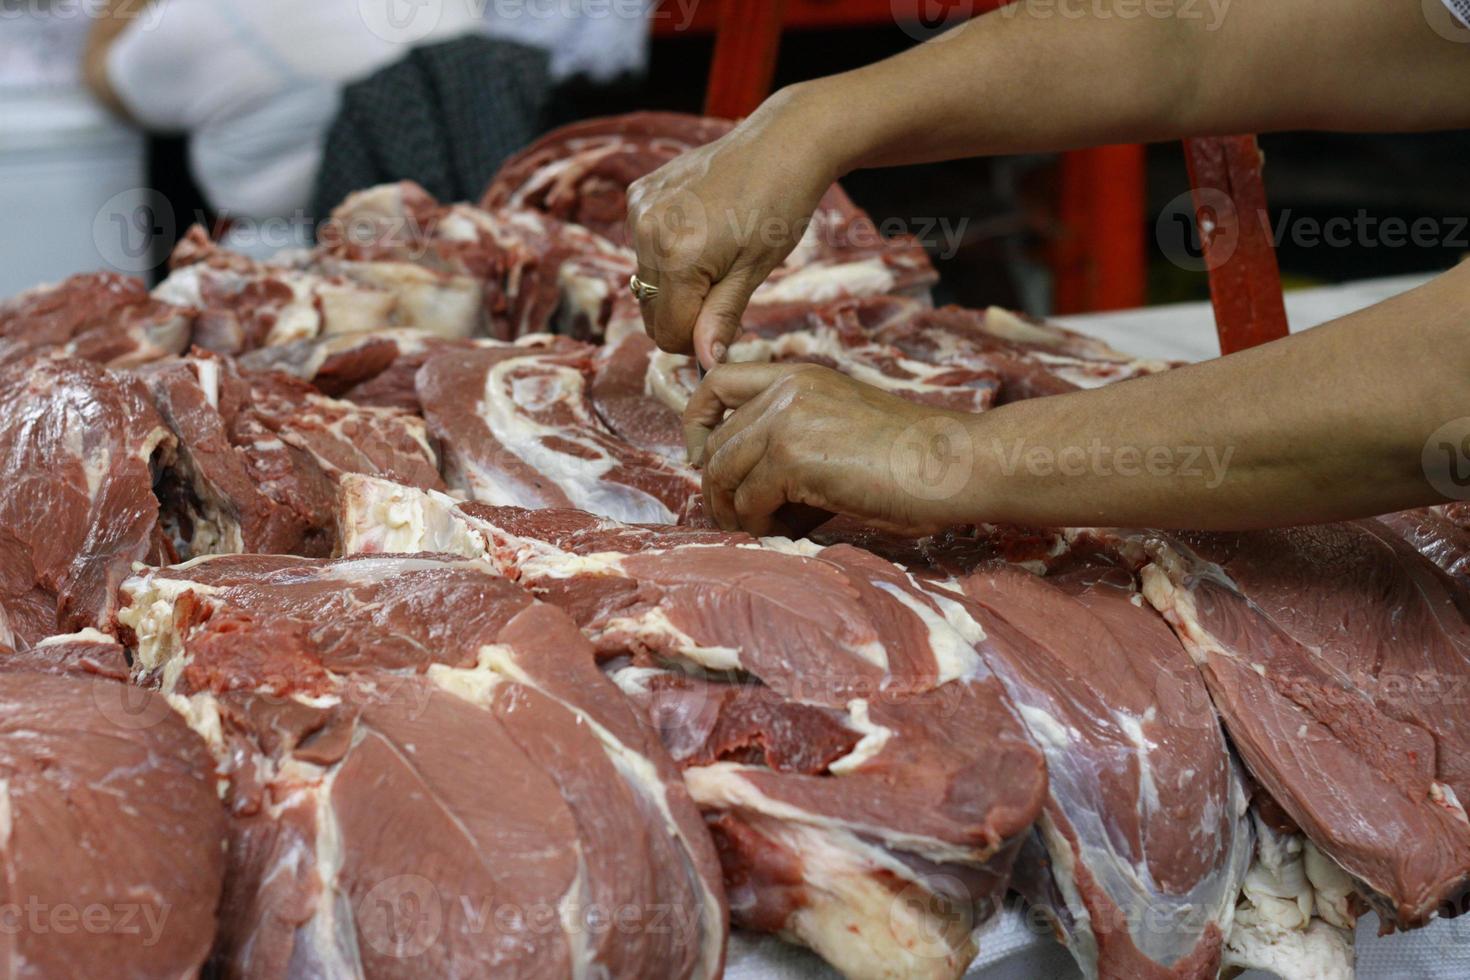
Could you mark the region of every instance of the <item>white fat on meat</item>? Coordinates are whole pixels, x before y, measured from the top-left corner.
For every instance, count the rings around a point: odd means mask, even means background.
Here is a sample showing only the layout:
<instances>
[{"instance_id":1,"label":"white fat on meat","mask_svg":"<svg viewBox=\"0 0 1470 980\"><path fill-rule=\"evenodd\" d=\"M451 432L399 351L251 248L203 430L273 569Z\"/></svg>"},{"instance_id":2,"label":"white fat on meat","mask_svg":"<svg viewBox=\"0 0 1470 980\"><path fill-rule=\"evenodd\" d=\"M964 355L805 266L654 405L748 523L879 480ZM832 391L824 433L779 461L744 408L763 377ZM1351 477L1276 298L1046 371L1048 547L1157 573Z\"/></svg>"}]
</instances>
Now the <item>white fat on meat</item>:
<instances>
[{"instance_id":1,"label":"white fat on meat","mask_svg":"<svg viewBox=\"0 0 1470 980\"><path fill-rule=\"evenodd\" d=\"M603 444L574 427L554 427L543 424L526 414L560 405L594 432L598 427L586 408L585 377L576 367L551 364L537 365L538 374L528 377L513 377L517 371L525 369L525 362L510 358L494 365L488 373L482 401L476 411L505 448L556 485L576 507L593 513L617 513L633 523L673 523L675 516L662 502L639 489L601 479L618 464ZM537 501L519 499L503 481L461 463L461 470L477 500L500 506L537 506ZM566 453L545 445L548 438L570 442L587 451L592 458Z\"/></svg>"},{"instance_id":2,"label":"white fat on meat","mask_svg":"<svg viewBox=\"0 0 1470 980\"><path fill-rule=\"evenodd\" d=\"M397 323L443 338L469 338L477 332L483 317L483 288L477 280L467 276L444 275L410 262L384 261L360 262L333 261L325 269L381 291L393 301L390 310L374 309L370 303L361 309L368 317L357 316L346 323L337 323L332 315L327 317L329 332L335 334L358 332L380 328L390 312ZM357 289L359 295L373 295Z\"/></svg>"},{"instance_id":3,"label":"white fat on meat","mask_svg":"<svg viewBox=\"0 0 1470 980\"><path fill-rule=\"evenodd\" d=\"M134 658L135 672L142 678L151 677L162 671L161 686L165 692L173 692L184 667L174 609L179 598L188 592L204 596L216 591L213 587L185 580L164 578L148 574L125 579L119 593L130 601L117 612L117 620L135 633ZM200 561L207 560L208 556L175 567L186 568Z\"/></svg>"},{"instance_id":4,"label":"white fat on meat","mask_svg":"<svg viewBox=\"0 0 1470 980\"><path fill-rule=\"evenodd\" d=\"M384 554L424 552L452 554L468 558L483 558L486 551L483 539L471 532L464 521L457 518L454 499L436 491L423 491L359 474L349 474L342 480L339 501L339 524L344 555L371 553Z\"/></svg>"},{"instance_id":5,"label":"white fat on meat","mask_svg":"<svg viewBox=\"0 0 1470 980\"><path fill-rule=\"evenodd\" d=\"M1307 867L1306 840L1302 835L1278 833L1253 812L1257 841L1256 854L1243 884L1241 900L1226 942L1225 963L1235 967L1267 970L1286 980L1350 980L1354 975L1353 933L1315 915L1318 900ZM1320 877L1324 874L1320 864L1316 870Z\"/></svg>"},{"instance_id":6,"label":"white fat on meat","mask_svg":"<svg viewBox=\"0 0 1470 980\"><path fill-rule=\"evenodd\" d=\"M705 766L692 767L685 770L685 783L695 801L704 809L723 810L740 810L763 814L782 821L856 833L880 840L897 849L916 854L933 863L960 863L971 865L990 856L976 853L975 849L958 846L935 839L896 832L889 828L817 815L787 802L766 796L744 775L768 773L768 769L736 763L718 762Z\"/></svg>"},{"instance_id":7,"label":"white fat on meat","mask_svg":"<svg viewBox=\"0 0 1470 980\"><path fill-rule=\"evenodd\" d=\"M988 673L975 649L976 644L986 639L983 627L965 612L959 603L932 592L925 593L940 609L939 613L922 599L891 583L879 581L874 583L877 588L889 595L915 615L924 624L938 673L935 685L941 685L952 680L980 676ZM887 669L886 650L882 662L874 661L877 665Z\"/></svg>"},{"instance_id":8,"label":"white fat on meat","mask_svg":"<svg viewBox=\"0 0 1470 980\"><path fill-rule=\"evenodd\" d=\"M811 948L846 976L858 980L897 980L902 977L947 980L959 976L975 954L972 935L973 908L946 904L932 889L932 883L871 838L884 839L875 829L839 823L764 797L740 775L747 767L728 762L687 769L684 777L693 799L704 809L737 811L743 823L800 858L807 903L792 913L781 932L787 937ZM741 900L738 892L730 897L734 906ZM904 883L905 887L895 891L892 881Z\"/></svg>"},{"instance_id":9,"label":"white fat on meat","mask_svg":"<svg viewBox=\"0 0 1470 980\"><path fill-rule=\"evenodd\" d=\"M8 779L0 778L0 854L8 847L13 828L13 819L10 795L10 784Z\"/></svg>"},{"instance_id":10,"label":"white fat on meat","mask_svg":"<svg viewBox=\"0 0 1470 980\"><path fill-rule=\"evenodd\" d=\"M769 280L755 291L751 299L752 305L795 303L823 303L845 298L883 295L892 291L897 284L897 277L882 259L876 257L859 261L825 265L808 265L783 276Z\"/></svg>"},{"instance_id":11,"label":"white fat on meat","mask_svg":"<svg viewBox=\"0 0 1470 980\"><path fill-rule=\"evenodd\" d=\"M855 771L880 754L893 736L893 730L871 721L867 699L856 699L848 703L847 726L863 736L849 753L831 762L827 768L830 773L837 776L845 775Z\"/></svg>"}]
</instances>

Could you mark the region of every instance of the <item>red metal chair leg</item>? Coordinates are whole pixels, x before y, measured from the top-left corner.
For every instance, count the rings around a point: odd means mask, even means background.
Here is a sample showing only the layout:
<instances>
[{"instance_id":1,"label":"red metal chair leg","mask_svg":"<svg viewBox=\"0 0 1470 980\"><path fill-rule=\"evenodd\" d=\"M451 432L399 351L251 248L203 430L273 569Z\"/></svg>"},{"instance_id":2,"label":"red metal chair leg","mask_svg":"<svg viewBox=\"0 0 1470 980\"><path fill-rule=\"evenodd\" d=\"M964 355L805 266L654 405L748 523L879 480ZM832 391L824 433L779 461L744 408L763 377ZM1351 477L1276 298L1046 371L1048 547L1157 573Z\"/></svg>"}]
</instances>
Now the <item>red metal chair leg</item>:
<instances>
[{"instance_id":1,"label":"red metal chair leg","mask_svg":"<svg viewBox=\"0 0 1470 980\"><path fill-rule=\"evenodd\" d=\"M1116 145L1067 153L1062 160L1059 212L1062 226L1053 261L1055 289L1054 305L1059 314L1131 308L1143 305L1146 296L1145 149L1138 145Z\"/></svg>"},{"instance_id":2,"label":"red metal chair leg","mask_svg":"<svg viewBox=\"0 0 1470 980\"><path fill-rule=\"evenodd\" d=\"M1289 330L1262 176L1263 159L1254 135L1185 140L1185 151L1191 177L1194 205L1207 269L1222 354L1228 354L1286 336Z\"/></svg>"},{"instance_id":3,"label":"red metal chair leg","mask_svg":"<svg viewBox=\"0 0 1470 980\"><path fill-rule=\"evenodd\" d=\"M769 93L773 82L782 26L784 0L743 0L738 3L726 2L718 9L720 18L705 106L706 115L727 118L740 118L754 111Z\"/></svg>"}]
</instances>

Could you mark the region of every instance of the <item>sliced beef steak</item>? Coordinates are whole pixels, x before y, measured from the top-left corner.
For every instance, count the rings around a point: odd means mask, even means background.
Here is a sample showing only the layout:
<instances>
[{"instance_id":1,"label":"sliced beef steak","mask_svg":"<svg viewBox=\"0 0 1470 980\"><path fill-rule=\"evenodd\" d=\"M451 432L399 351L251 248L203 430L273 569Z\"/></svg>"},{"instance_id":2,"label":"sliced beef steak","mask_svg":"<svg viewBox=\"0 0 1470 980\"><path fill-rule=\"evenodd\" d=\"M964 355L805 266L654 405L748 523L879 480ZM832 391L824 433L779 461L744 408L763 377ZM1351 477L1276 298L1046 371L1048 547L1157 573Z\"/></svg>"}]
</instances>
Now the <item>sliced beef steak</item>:
<instances>
[{"instance_id":1,"label":"sliced beef steak","mask_svg":"<svg viewBox=\"0 0 1470 980\"><path fill-rule=\"evenodd\" d=\"M84 361L32 357L0 369L0 457L5 458L7 486L0 498L0 600L17 646L26 647L49 635L90 627L109 629L116 588L134 563L156 554L158 503L152 492L151 463L172 451L174 440L153 407L142 384Z\"/></svg>"},{"instance_id":2,"label":"sliced beef steak","mask_svg":"<svg viewBox=\"0 0 1470 980\"><path fill-rule=\"evenodd\" d=\"M567 617L476 563L423 555L320 561L279 556L225 556L145 573L125 585L132 604L120 616L134 633L142 676L157 677L210 740L227 779L232 821L231 863L218 957L223 973L245 976L628 976L717 977L722 967L726 917L716 854L672 763L650 730L596 668L594 651Z\"/></svg>"},{"instance_id":3,"label":"sliced beef steak","mask_svg":"<svg viewBox=\"0 0 1470 980\"><path fill-rule=\"evenodd\" d=\"M1043 761L973 646L982 634L958 597L925 590L899 568L856 549L755 542L741 535L622 525L583 513L488 507L364 478L345 481L342 524L348 551L439 549L486 561L571 615L595 644L617 680L659 729L719 841L736 924L778 933L812 947L849 976L959 976L975 952L970 933L1003 896L1013 857L1043 803Z\"/></svg>"},{"instance_id":4,"label":"sliced beef steak","mask_svg":"<svg viewBox=\"0 0 1470 980\"><path fill-rule=\"evenodd\" d=\"M5 921L0 933L0 961L8 978L83 977L157 978L199 975L213 942L225 863L225 815L218 801L212 761L203 742L162 700L102 675L87 677L81 660L111 662L123 652L112 639L93 633L47 641L28 652L47 673L28 671L0 654L0 905Z\"/></svg>"},{"instance_id":5,"label":"sliced beef steak","mask_svg":"<svg viewBox=\"0 0 1470 980\"><path fill-rule=\"evenodd\" d=\"M587 390L591 368L590 347L580 352L538 352L510 348L446 353L432 357L418 373L417 389L431 432L442 442L446 479L450 486L490 504L530 507L574 507L628 522L671 522L699 485L690 468L630 445L612 434L595 415Z\"/></svg>"},{"instance_id":6,"label":"sliced beef steak","mask_svg":"<svg viewBox=\"0 0 1470 980\"><path fill-rule=\"evenodd\" d=\"M110 273L76 275L59 284L40 287L0 303L0 366L35 352L52 352L115 367L128 367L182 352L189 343L194 311L152 298L142 280Z\"/></svg>"},{"instance_id":7,"label":"sliced beef steak","mask_svg":"<svg viewBox=\"0 0 1470 980\"><path fill-rule=\"evenodd\" d=\"M1121 550L1141 563L1146 597L1165 615L1201 668L1215 704L1250 773L1325 855L1356 879L1386 922L1406 929L1423 924L1434 914L1454 914L1470 886L1470 825L1461 801L1470 798L1469 716L1461 704L1470 674L1470 631L1463 594L1443 574L1379 521L1362 522L1247 534L1119 535Z\"/></svg>"},{"instance_id":8,"label":"sliced beef steak","mask_svg":"<svg viewBox=\"0 0 1470 980\"><path fill-rule=\"evenodd\" d=\"M241 373L230 359L204 354L154 366L143 372L155 404L178 440L178 452L159 483L164 522L179 556L248 552L327 556L335 549L335 482L348 472L366 472L425 487L443 487L423 420L395 409L370 408L323 397L305 384L282 374Z\"/></svg>"}]
</instances>

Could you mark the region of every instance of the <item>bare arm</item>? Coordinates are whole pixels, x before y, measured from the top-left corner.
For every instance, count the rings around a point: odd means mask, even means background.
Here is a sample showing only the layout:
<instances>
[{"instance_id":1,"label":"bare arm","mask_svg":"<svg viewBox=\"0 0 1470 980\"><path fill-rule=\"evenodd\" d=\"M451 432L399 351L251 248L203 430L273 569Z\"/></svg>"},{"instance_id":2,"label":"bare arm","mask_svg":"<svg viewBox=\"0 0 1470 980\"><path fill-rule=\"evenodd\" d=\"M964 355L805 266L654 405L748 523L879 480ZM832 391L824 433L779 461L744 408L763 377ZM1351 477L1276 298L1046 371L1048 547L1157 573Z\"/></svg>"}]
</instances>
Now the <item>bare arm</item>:
<instances>
[{"instance_id":1,"label":"bare arm","mask_svg":"<svg viewBox=\"0 0 1470 980\"><path fill-rule=\"evenodd\" d=\"M115 40L141 16L150 0L106 0L90 28L83 55L83 78L95 97L117 115L129 119L129 113L111 84L107 71L107 57Z\"/></svg>"},{"instance_id":2,"label":"bare arm","mask_svg":"<svg viewBox=\"0 0 1470 980\"><path fill-rule=\"evenodd\" d=\"M707 366L717 362L716 345L729 344L752 292L790 251L829 182L854 169L972 155L1060 149L1108 143L1293 128L1400 131L1470 126L1470 44L1454 43L1432 29L1420 0L1171 0L1118 4L1109 17L1096 16L1093 2L1023 0L895 57L866 68L782 90L726 138L679 158L635 185L630 196L630 222L644 280L659 285L661 294L643 308L650 332L665 350L697 353ZM730 228L768 227L772 219L787 230L780 239L739 240ZM691 234L668 233L693 205L710 219ZM1171 16L1120 16L1124 9L1169 12Z\"/></svg>"},{"instance_id":3,"label":"bare arm","mask_svg":"<svg viewBox=\"0 0 1470 980\"><path fill-rule=\"evenodd\" d=\"M1117 4L1113 16L1063 16L1058 10L1093 11L1092 3L1021 1L885 61L813 83L802 94L809 115L837 115L845 124L832 130L839 170L942 159L966 155L1060 150L1099 144L1291 129L1405 131L1470 126L1470 47L1447 40L1431 28L1420 0L1172 0L1155 4ZM863 120L855 126L845 106L863 106ZM1141 14L1120 17L1125 6Z\"/></svg>"},{"instance_id":4,"label":"bare arm","mask_svg":"<svg viewBox=\"0 0 1470 980\"><path fill-rule=\"evenodd\" d=\"M1462 441L1470 437L1470 263L1424 287L1333 323L1240 354L1105 388L1022 402L976 416L923 409L820 368L731 365L716 369L691 401L686 420L696 450L703 448L706 501L719 523L770 534L778 508L796 502L909 532L983 521L1051 526L1134 525L1166 528L1247 529L1367 516L1442 501L1451 459L1470 455ZM1430 437L1455 420L1443 447Z\"/></svg>"}]
</instances>

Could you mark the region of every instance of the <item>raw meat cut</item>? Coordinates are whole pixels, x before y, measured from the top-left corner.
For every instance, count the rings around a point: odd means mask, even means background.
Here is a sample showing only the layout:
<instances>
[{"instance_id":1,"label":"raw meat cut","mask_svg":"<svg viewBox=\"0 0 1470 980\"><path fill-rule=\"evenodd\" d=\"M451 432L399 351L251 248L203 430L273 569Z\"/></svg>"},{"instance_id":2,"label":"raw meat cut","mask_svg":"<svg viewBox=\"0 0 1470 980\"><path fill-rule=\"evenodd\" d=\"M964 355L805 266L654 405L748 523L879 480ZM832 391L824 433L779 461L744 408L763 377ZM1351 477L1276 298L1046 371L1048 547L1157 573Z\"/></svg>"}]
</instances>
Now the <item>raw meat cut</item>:
<instances>
[{"instance_id":1,"label":"raw meat cut","mask_svg":"<svg viewBox=\"0 0 1470 980\"><path fill-rule=\"evenodd\" d=\"M578 512L486 507L361 476L344 481L342 525L346 552L441 550L487 561L572 616L609 662L617 681L658 727L720 844L736 924L776 932L811 946L849 976L960 976L974 952L970 929L993 911L1004 893L1011 860L1041 806L1045 780L1042 761L973 645L983 634L955 598L925 591L899 568L850 547L825 549L772 539L759 545L745 536L653 526L631 527Z\"/></svg>"},{"instance_id":2,"label":"raw meat cut","mask_svg":"<svg viewBox=\"0 0 1470 980\"><path fill-rule=\"evenodd\" d=\"M874 340L896 347L915 360L996 372L1001 380L997 405L1107 384L1168 369L1169 363L1135 359L1095 341L1055 326L1031 321L997 308L984 311L947 307L887 322L873 332Z\"/></svg>"},{"instance_id":3,"label":"raw meat cut","mask_svg":"<svg viewBox=\"0 0 1470 980\"><path fill-rule=\"evenodd\" d=\"M672 113L643 112L579 122L553 131L507 161L491 183L481 204L485 209L534 209L585 227L619 245L627 245L627 190L632 183L688 150L720 138L734 126L731 122ZM909 236L886 238L836 184L823 197L794 251L755 293L751 301L755 307L827 302L845 297L890 294L926 296L938 277L922 247ZM723 221L738 222L737 215L711 215L691 198L685 217L697 227ZM736 228L737 233L760 234L761 229Z\"/></svg>"},{"instance_id":4,"label":"raw meat cut","mask_svg":"<svg viewBox=\"0 0 1470 980\"><path fill-rule=\"evenodd\" d=\"M144 385L77 358L61 360L36 356L0 368L0 458L5 459L6 487L0 498L0 599L17 647L27 647L52 634L91 627L109 629L116 588L135 562L159 556L158 503L152 492L152 466L173 452L174 439L150 403Z\"/></svg>"},{"instance_id":5,"label":"raw meat cut","mask_svg":"<svg viewBox=\"0 0 1470 980\"><path fill-rule=\"evenodd\" d=\"M1462 586L1470 585L1470 515L1464 502L1424 508L1387 515L1378 519L1403 537L1408 543L1452 577Z\"/></svg>"},{"instance_id":6,"label":"raw meat cut","mask_svg":"<svg viewBox=\"0 0 1470 980\"><path fill-rule=\"evenodd\" d=\"M1099 556L1075 554L1044 579L1010 565L996 564L959 581L987 637L978 647L1047 756L1050 794L1034 847L1023 853L1017 871L1018 887L1032 905L1048 911L1088 977L1212 978L1218 975L1238 896L1254 849L1246 813L1247 797L1199 672L1161 618L1140 601L1132 574Z\"/></svg>"},{"instance_id":7,"label":"raw meat cut","mask_svg":"<svg viewBox=\"0 0 1470 980\"><path fill-rule=\"evenodd\" d=\"M481 203L487 209L509 207L539 209L561 220L577 223L615 242L626 244L626 191L630 184L690 149L718 139L734 126L730 121L674 113L642 112L579 122L551 131L505 162L489 186Z\"/></svg>"},{"instance_id":8,"label":"raw meat cut","mask_svg":"<svg viewBox=\"0 0 1470 980\"><path fill-rule=\"evenodd\" d=\"M995 373L949 368L911 360L894 348L872 342L863 335L822 328L786 332L769 339L748 335L729 347L728 363L812 363L832 368L845 375L919 404L955 411L980 412L989 407L999 382ZM590 395L599 418L617 435L632 444L680 463L686 458L681 415L699 381L692 358L660 352L645 334L631 334L600 349Z\"/></svg>"},{"instance_id":9,"label":"raw meat cut","mask_svg":"<svg viewBox=\"0 0 1470 980\"><path fill-rule=\"evenodd\" d=\"M630 252L587 230L530 210L484 210L466 204L442 205L415 183L403 182L360 191L335 209L323 240L321 264L329 268L332 261L413 263L435 273L470 278L483 289L483 314L489 334L501 340L550 330L559 321L565 334L578 331L577 318L606 322L600 304L612 294L609 283L621 275L619 293L623 294L633 260ZM585 281L562 280L562 264L575 257ZM597 262L610 263L610 271L597 269ZM589 289L602 292L601 298L588 295Z\"/></svg>"},{"instance_id":10,"label":"raw meat cut","mask_svg":"<svg viewBox=\"0 0 1470 980\"><path fill-rule=\"evenodd\" d=\"M372 262L331 262L319 266L308 260L278 264L261 263L216 247L198 226L175 249L170 276L154 291L155 298L198 310L192 343L212 351L229 354L315 337L399 326L419 328L438 336L468 337L480 327L481 287L470 278L439 275L408 263Z\"/></svg>"},{"instance_id":11,"label":"raw meat cut","mask_svg":"<svg viewBox=\"0 0 1470 980\"><path fill-rule=\"evenodd\" d=\"M224 973L240 976L604 976L717 977L722 967L726 917L715 851L669 758L614 686L596 670L593 650L568 619L477 563L426 555L317 560L253 555L217 557L148 572L125 583L130 602L119 618L131 630L141 675L156 678L208 738L228 782L232 845L217 962Z\"/></svg>"},{"instance_id":12,"label":"raw meat cut","mask_svg":"<svg viewBox=\"0 0 1470 980\"><path fill-rule=\"evenodd\" d=\"M122 655L114 640L94 632L72 637L56 637L31 649L38 660L53 656L48 673L30 671L0 650L0 958L6 978L92 977L150 978L197 976L213 942L224 867L225 816L216 795L211 760L203 743L159 697L137 697L123 684L103 676L84 677L83 660L106 661Z\"/></svg>"},{"instance_id":13,"label":"raw meat cut","mask_svg":"<svg viewBox=\"0 0 1470 980\"><path fill-rule=\"evenodd\" d=\"M442 443L445 479L450 486L486 503L526 507L571 507L629 522L671 523L689 498L699 490L693 470L615 438L595 415L587 392L592 350L540 352L514 348L446 352L432 357L417 374L417 393L432 434Z\"/></svg>"},{"instance_id":14,"label":"raw meat cut","mask_svg":"<svg viewBox=\"0 0 1470 980\"><path fill-rule=\"evenodd\" d=\"M0 628L0 672L24 672L100 678L124 683L129 679L131 670L125 648L112 637L95 629L88 628L76 633L47 637L29 648L18 650L12 649L12 641Z\"/></svg>"},{"instance_id":15,"label":"raw meat cut","mask_svg":"<svg viewBox=\"0 0 1470 980\"><path fill-rule=\"evenodd\" d=\"M158 410L178 440L178 451L162 470L157 492L162 503L163 523L177 554L185 558L208 554L251 552L329 556L335 548L336 480L349 471L383 475L416 486L442 488L436 457L422 419L393 409L368 408L318 395L304 383L281 374L241 373L229 359L203 354L160 364L142 372Z\"/></svg>"},{"instance_id":16,"label":"raw meat cut","mask_svg":"<svg viewBox=\"0 0 1470 980\"><path fill-rule=\"evenodd\" d=\"M128 367L182 352L189 343L194 312L152 298L142 280L110 273L76 275L59 284L39 287L0 303L0 365L20 359L33 352L49 351L114 367Z\"/></svg>"},{"instance_id":17,"label":"raw meat cut","mask_svg":"<svg viewBox=\"0 0 1470 980\"><path fill-rule=\"evenodd\" d=\"M309 382L322 393L367 406L397 408L423 414L414 385L417 373L431 355L450 350L500 349L508 346L526 351L583 352L587 349L577 341L545 334L527 335L510 344L485 338L469 340L435 337L416 330L388 329L309 340L252 351L239 358L240 366L255 371L280 371Z\"/></svg>"},{"instance_id":18,"label":"raw meat cut","mask_svg":"<svg viewBox=\"0 0 1470 980\"><path fill-rule=\"evenodd\" d=\"M1461 706L1470 673L1470 634L1465 593L1384 525L1375 520L1246 534L1115 535L1115 545L1141 565L1145 596L1165 615L1199 665L1225 726L1252 775L1324 855L1351 876L1386 923L1403 928L1421 926L1433 915L1454 915L1470 887L1470 825L1461 801L1470 797L1470 717Z\"/></svg>"}]
</instances>

